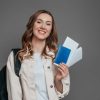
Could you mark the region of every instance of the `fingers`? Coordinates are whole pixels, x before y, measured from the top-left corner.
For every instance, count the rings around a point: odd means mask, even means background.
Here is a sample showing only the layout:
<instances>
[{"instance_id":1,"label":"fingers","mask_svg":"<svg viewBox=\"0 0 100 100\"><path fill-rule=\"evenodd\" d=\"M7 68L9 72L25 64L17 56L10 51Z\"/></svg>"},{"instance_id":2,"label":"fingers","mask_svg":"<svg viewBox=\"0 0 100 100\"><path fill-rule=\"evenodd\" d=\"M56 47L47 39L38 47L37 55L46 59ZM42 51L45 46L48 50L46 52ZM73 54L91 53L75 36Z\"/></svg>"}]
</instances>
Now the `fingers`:
<instances>
[{"instance_id":1,"label":"fingers","mask_svg":"<svg viewBox=\"0 0 100 100\"><path fill-rule=\"evenodd\" d=\"M63 77L68 75L69 72L68 67L66 64L62 63L60 64L59 65L58 70L60 71Z\"/></svg>"},{"instance_id":2,"label":"fingers","mask_svg":"<svg viewBox=\"0 0 100 100\"><path fill-rule=\"evenodd\" d=\"M64 72L68 71L68 66L66 64L62 63L59 65L59 69L60 67Z\"/></svg>"},{"instance_id":3,"label":"fingers","mask_svg":"<svg viewBox=\"0 0 100 100\"><path fill-rule=\"evenodd\" d=\"M65 64L61 63L60 66L61 69L65 72L67 68L66 69L67 66Z\"/></svg>"},{"instance_id":4,"label":"fingers","mask_svg":"<svg viewBox=\"0 0 100 100\"><path fill-rule=\"evenodd\" d=\"M59 67L58 70L58 72L59 70L63 78L64 76L64 70L63 72L62 68Z\"/></svg>"}]
</instances>

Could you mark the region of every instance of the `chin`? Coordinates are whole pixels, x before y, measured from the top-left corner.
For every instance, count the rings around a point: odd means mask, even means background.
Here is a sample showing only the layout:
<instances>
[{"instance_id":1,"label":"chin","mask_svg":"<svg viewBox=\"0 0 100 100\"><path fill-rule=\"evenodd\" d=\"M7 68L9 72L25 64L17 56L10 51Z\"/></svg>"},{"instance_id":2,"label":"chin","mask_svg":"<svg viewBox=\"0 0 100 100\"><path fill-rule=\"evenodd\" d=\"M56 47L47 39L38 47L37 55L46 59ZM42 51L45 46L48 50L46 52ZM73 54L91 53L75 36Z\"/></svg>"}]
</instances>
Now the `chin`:
<instances>
[{"instance_id":1,"label":"chin","mask_svg":"<svg viewBox=\"0 0 100 100\"><path fill-rule=\"evenodd\" d=\"M46 37L36 37L40 40L46 40Z\"/></svg>"}]
</instances>

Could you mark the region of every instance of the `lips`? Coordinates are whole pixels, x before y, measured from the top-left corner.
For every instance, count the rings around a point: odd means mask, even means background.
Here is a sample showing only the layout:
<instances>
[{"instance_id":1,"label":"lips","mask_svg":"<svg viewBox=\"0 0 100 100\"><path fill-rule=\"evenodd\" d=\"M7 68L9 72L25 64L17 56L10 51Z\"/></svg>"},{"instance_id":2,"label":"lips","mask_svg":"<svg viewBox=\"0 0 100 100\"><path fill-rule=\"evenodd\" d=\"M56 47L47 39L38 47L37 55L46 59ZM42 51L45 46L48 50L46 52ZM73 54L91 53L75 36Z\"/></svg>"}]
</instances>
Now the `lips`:
<instances>
[{"instance_id":1,"label":"lips","mask_svg":"<svg viewBox=\"0 0 100 100\"><path fill-rule=\"evenodd\" d=\"M38 30L39 33L44 34L47 32L43 30Z\"/></svg>"}]
</instances>

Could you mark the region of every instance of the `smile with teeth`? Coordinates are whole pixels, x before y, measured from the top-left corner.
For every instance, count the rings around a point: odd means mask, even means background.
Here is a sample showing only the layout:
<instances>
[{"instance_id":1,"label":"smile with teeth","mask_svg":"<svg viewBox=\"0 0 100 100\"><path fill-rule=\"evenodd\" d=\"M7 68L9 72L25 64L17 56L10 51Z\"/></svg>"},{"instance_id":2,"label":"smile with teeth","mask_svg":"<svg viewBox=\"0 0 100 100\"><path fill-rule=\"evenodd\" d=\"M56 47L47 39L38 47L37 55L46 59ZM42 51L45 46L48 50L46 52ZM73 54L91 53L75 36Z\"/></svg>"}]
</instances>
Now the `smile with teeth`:
<instances>
[{"instance_id":1,"label":"smile with teeth","mask_svg":"<svg viewBox=\"0 0 100 100\"><path fill-rule=\"evenodd\" d=\"M38 30L39 33L43 34L47 33L46 32L42 30Z\"/></svg>"}]
</instances>

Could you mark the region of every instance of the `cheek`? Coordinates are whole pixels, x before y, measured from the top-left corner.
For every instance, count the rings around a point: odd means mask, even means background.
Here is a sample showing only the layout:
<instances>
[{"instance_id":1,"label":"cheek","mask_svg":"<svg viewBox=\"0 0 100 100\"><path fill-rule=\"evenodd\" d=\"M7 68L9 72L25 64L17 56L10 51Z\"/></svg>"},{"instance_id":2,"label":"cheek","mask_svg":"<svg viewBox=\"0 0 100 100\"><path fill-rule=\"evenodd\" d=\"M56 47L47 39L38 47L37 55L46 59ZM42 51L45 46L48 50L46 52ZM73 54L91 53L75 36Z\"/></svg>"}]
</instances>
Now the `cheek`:
<instances>
[{"instance_id":1,"label":"cheek","mask_svg":"<svg viewBox=\"0 0 100 100\"><path fill-rule=\"evenodd\" d=\"M52 27L48 27L47 29L49 33L51 33Z\"/></svg>"},{"instance_id":2,"label":"cheek","mask_svg":"<svg viewBox=\"0 0 100 100\"><path fill-rule=\"evenodd\" d=\"M33 33L37 31L38 27L36 24L33 26Z\"/></svg>"}]
</instances>

